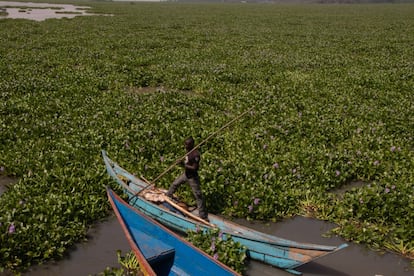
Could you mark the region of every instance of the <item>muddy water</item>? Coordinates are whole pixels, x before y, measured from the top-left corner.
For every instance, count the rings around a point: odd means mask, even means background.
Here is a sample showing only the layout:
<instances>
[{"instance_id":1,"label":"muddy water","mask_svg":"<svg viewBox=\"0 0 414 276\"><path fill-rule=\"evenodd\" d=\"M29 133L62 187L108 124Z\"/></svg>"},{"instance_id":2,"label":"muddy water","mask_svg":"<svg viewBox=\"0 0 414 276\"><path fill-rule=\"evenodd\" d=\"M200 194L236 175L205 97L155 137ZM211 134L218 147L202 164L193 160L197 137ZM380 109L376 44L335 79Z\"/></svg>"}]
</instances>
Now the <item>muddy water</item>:
<instances>
[{"instance_id":1,"label":"muddy water","mask_svg":"<svg viewBox=\"0 0 414 276\"><path fill-rule=\"evenodd\" d=\"M116 251L121 250L123 255L131 250L127 241L124 235L121 227L115 217L111 215L108 220L98 224L88 233L88 241L79 244L69 252L69 256L58 262L41 265L32 267L28 272L22 275L39 276L70 276L77 275L79 276L94 275L104 271L106 267L119 267Z\"/></svg>"},{"instance_id":2,"label":"muddy water","mask_svg":"<svg viewBox=\"0 0 414 276\"><path fill-rule=\"evenodd\" d=\"M67 258L54 264L50 264L34 267L24 275L32 276L73 275L94 275L103 271L107 266L114 267L118 266L116 254L116 250L120 250L124 253L131 251L121 228L113 215L107 221L97 225L90 234L91 238L87 243L79 244L76 249L72 250ZM373 276L397 276L414 275L414 271L411 267L408 260L392 254L381 255L358 245L350 244L350 246L334 254L329 255L297 268L305 276L343 276L347 275L356 276L362 275ZM308 218L297 217L278 223L265 224L261 223L251 223L244 220L237 220L236 222L264 232L300 242L308 242L329 245L338 245L344 242L340 237L325 237L321 236L335 225ZM284 271L255 261L250 261L246 275L265 275L284 276L293 275Z\"/></svg>"},{"instance_id":3,"label":"muddy water","mask_svg":"<svg viewBox=\"0 0 414 276\"><path fill-rule=\"evenodd\" d=\"M0 175L0 196L7 190L9 186L18 181L18 179L16 178L5 176Z\"/></svg>"},{"instance_id":4,"label":"muddy water","mask_svg":"<svg viewBox=\"0 0 414 276\"><path fill-rule=\"evenodd\" d=\"M95 15L97 14L92 14L87 11L91 7L68 5L70 4L54 4L42 3L20 2L12 2L0 1L0 7L8 14L5 16L0 16L0 18L23 19L27 19L37 21L43 21L47 19L56 18L58 19L63 18L73 18L77 16L86 16Z\"/></svg>"},{"instance_id":5,"label":"muddy water","mask_svg":"<svg viewBox=\"0 0 414 276\"><path fill-rule=\"evenodd\" d=\"M326 275L327 276L343 276L347 275L354 276L397 276L414 275L414 271L408 260L397 255L388 253L382 255L367 249L364 246L348 243L348 247L337 252L321 258L297 268L303 275L308 276ZM260 231L296 241L329 245L338 245L347 242L338 237L324 237L324 234L336 225L313 219L302 217L296 217L280 223L273 223L269 224L257 223L252 224L243 220L239 220L235 222L260 230ZM257 265L253 264L250 268L253 275L262 275L257 269ZM289 275L287 274L268 274L264 271L264 275Z\"/></svg>"}]
</instances>

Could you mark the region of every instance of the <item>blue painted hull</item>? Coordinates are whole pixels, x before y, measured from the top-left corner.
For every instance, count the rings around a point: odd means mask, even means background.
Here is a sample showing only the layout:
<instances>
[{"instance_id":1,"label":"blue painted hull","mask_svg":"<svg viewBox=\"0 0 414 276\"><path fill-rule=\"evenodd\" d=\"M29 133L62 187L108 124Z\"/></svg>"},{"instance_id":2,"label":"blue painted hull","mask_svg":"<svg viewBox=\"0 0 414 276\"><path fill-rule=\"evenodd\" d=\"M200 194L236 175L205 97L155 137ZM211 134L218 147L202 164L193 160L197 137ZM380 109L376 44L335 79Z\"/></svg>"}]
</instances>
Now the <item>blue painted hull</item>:
<instances>
[{"instance_id":1,"label":"blue painted hull","mask_svg":"<svg viewBox=\"0 0 414 276\"><path fill-rule=\"evenodd\" d=\"M108 187L107 192L109 200L120 223L145 275L224 275L240 275L231 269L215 260L211 257L180 237L151 218L134 208L124 201Z\"/></svg>"},{"instance_id":2,"label":"blue painted hull","mask_svg":"<svg viewBox=\"0 0 414 276\"><path fill-rule=\"evenodd\" d=\"M321 257L347 247L347 243L337 246L329 246L304 243L300 243L270 235L244 227L223 219L210 213L209 218L210 222L220 228L222 232L230 236L235 241L239 242L248 248L247 255L252 259L260 261L286 270L294 274L300 274L294 268ZM103 158L105 163L108 174L122 187L124 191L129 197L129 204L165 225L177 231L184 232L199 229L204 230L210 227L174 212L172 212L137 195L138 192L147 187L147 183L133 175L108 158L105 151L102 151Z\"/></svg>"}]
</instances>

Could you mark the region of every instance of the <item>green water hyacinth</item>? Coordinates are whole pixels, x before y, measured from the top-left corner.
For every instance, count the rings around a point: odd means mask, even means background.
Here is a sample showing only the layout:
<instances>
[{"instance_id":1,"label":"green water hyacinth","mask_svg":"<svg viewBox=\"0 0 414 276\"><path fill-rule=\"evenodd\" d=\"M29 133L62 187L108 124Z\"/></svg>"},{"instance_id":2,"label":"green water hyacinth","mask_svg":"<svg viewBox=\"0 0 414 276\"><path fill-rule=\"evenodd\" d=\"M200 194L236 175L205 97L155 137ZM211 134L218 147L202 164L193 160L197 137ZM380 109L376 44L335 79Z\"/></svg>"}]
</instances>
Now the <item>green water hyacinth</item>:
<instances>
[{"instance_id":1,"label":"green water hyacinth","mask_svg":"<svg viewBox=\"0 0 414 276\"><path fill-rule=\"evenodd\" d=\"M239 243L234 241L225 234L224 234L218 229L208 230L204 232L197 229L196 231L188 231L186 239L188 240L197 247L204 251L215 259L225 264L233 269L241 274L246 268L246 248Z\"/></svg>"},{"instance_id":2,"label":"green water hyacinth","mask_svg":"<svg viewBox=\"0 0 414 276\"><path fill-rule=\"evenodd\" d=\"M132 251L127 253L123 256L120 254L122 253L119 249L117 252L118 263L119 263L121 267L117 268L110 267L106 267L104 271L96 275L103 276L124 276L143 275L142 271L141 271L139 263L136 257Z\"/></svg>"},{"instance_id":3,"label":"green water hyacinth","mask_svg":"<svg viewBox=\"0 0 414 276\"><path fill-rule=\"evenodd\" d=\"M295 5L164 3L88 2L91 11L115 15L39 21L0 19L0 175L19 178L0 198L0 268L19 273L33 264L62 258L69 248L84 239L88 228L111 212L104 187L113 184L107 175L100 154L103 148L128 170L151 180L159 175L182 154L182 140L191 135L199 142L251 107L249 113L201 147L200 179L208 210L223 216L272 221L304 213L338 224L337 232L344 238L384 250L399 252L409 259L414 237L414 181L413 86L414 4L342 5ZM157 187L167 188L181 171L177 166L156 183ZM189 187L179 190L179 196L190 205L195 203ZM365 183L353 188L347 185L354 182ZM8 234L11 222L15 225L14 233Z\"/></svg>"}]
</instances>

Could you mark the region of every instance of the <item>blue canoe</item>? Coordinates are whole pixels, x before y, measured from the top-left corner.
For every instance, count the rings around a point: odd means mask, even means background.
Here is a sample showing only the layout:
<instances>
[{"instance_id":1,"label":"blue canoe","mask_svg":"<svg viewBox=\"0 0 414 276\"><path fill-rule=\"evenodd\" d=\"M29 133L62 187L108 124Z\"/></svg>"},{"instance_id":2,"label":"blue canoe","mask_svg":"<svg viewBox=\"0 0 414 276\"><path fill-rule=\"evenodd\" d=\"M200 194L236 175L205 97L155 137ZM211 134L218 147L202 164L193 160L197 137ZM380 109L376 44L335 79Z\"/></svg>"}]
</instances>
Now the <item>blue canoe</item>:
<instances>
[{"instance_id":1,"label":"blue canoe","mask_svg":"<svg viewBox=\"0 0 414 276\"><path fill-rule=\"evenodd\" d=\"M222 232L230 236L234 241L239 242L247 248L247 256L252 259L260 261L285 270L296 275L302 274L294 269L300 266L321 257L338 251L348 246L346 243L336 246L331 246L296 242L260 232L231 222L213 214L209 214L210 223L207 224L194 219L192 215L174 211L172 207L166 208L165 204L160 204L147 200L144 196L146 190L150 190L146 181L135 176L121 167L107 156L106 152L102 150L102 154L108 174L120 185L129 198L129 204L170 228L177 231L184 232L190 230L194 231L198 229L204 230L214 227L220 228ZM151 190L159 190L152 187Z\"/></svg>"},{"instance_id":2,"label":"blue canoe","mask_svg":"<svg viewBox=\"0 0 414 276\"><path fill-rule=\"evenodd\" d=\"M140 268L144 275L157 275L159 276L168 275L240 275L239 274L192 245L192 244L183 239L173 232L128 204L109 188L107 188L107 194L110 202L119 222L125 233L128 241L140 265Z\"/></svg>"}]
</instances>

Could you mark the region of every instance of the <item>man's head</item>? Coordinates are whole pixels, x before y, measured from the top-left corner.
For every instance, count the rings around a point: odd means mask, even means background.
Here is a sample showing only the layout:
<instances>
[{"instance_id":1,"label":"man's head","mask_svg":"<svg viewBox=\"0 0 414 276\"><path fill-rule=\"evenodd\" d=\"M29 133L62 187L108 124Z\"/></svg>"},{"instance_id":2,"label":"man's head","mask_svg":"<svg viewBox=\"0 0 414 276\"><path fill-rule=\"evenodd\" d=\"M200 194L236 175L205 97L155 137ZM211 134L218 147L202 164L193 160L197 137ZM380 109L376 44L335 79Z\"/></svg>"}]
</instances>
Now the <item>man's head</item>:
<instances>
[{"instance_id":1,"label":"man's head","mask_svg":"<svg viewBox=\"0 0 414 276\"><path fill-rule=\"evenodd\" d=\"M193 149L194 147L194 139L191 137L187 138L184 142L184 145L187 151L189 151Z\"/></svg>"}]
</instances>

